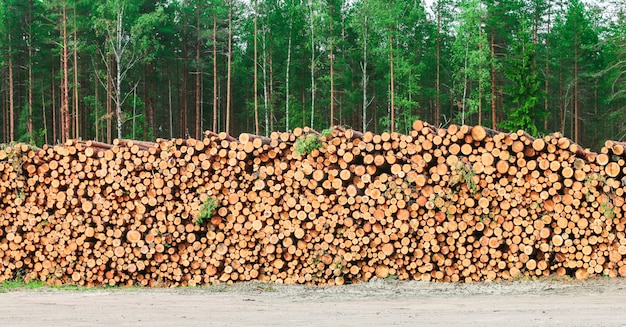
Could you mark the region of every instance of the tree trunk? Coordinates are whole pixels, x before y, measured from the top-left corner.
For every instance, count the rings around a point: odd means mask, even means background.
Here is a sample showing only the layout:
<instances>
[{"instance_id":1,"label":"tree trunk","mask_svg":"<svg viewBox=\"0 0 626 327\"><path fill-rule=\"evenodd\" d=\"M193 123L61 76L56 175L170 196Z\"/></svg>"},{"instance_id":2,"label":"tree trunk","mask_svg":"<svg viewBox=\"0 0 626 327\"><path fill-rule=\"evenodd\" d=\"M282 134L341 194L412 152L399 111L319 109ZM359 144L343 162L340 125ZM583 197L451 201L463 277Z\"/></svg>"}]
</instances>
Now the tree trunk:
<instances>
[{"instance_id":1,"label":"tree trunk","mask_svg":"<svg viewBox=\"0 0 626 327\"><path fill-rule=\"evenodd\" d=\"M43 126L44 138L44 144L49 144L49 140L48 137L49 133L47 123L46 107L45 102L45 89L42 81L41 89L42 111ZM96 100L97 98L97 92L96 94Z\"/></svg>"},{"instance_id":2,"label":"tree trunk","mask_svg":"<svg viewBox=\"0 0 626 327\"><path fill-rule=\"evenodd\" d=\"M286 68L285 81L285 117L286 127L285 129L288 133L290 130L289 122L290 120L289 108L290 100L290 69L291 63L292 41L292 36L293 18L290 12L289 31L288 43L287 56ZM292 8L295 2L292 0Z\"/></svg>"},{"instance_id":3,"label":"tree trunk","mask_svg":"<svg viewBox=\"0 0 626 327\"><path fill-rule=\"evenodd\" d=\"M12 54L12 44L11 46L12 39L12 35L9 31L8 38L8 44L9 42L8 51L9 55L8 56L8 64L9 86L9 109L8 113L9 113L8 117L9 121L8 137L8 141L11 142L15 141L14 110L14 84Z\"/></svg>"},{"instance_id":4,"label":"tree trunk","mask_svg":"<svg viewBox=\"0 0 626 327\"><path fill-rule=\"evenodd\" d=\"M578 54L578 45L576 45L574 51L574 81L573 104L574 113L573 118L573 130L574 128L573 138L575 143L579 143L579 100L578 102L579 94L578 96L579 89L579 83L578 79L579 75Z\"/></svg>"},{"instance_id":5,"label":"tree trunk","mask_svg":"<svg viewBox=\"0 0 626 327\"><path fill-rule=\"evenodd\" d=\"M123 41L122 24L123 14L123 10L120 8L118 8L117 17L117 28L116 32L117 36L116 41L117 51L115 51L116 76L115 83L115 98L116 112L117 134L117 139L122 139L122 96L121 92L122 66L122 57Z\"/></svg>"},{"instance_id":6,"label":"tree trunk","mask_svg":"<svg viewBox=\"0 0 626 327\"><path fill-rule=\"evenodd\" d=\"M31 0L29 2L29 13L28 36L28 108L27 127L27 131L30 136L31 141L35 139L33 124L33 87L34 83L33 78L33 40L32 25L33 21L32 17L33 7L33 1Z\"/></svg>"},{"instance_id":7,"label":"tree trunk","mask_svg":"<svg viewBox=\"0 0 626 327\"><path fill-rule=\"evenodd\" d=\"M262 46L263 56L262 63L263 61L262 71L263 69L263 95L264 93L263 99L264 103L265 123L265 137L269 136L270 130L270 119L268 101L268 87L267 64L266 39L266 32L263 28L263 42ZM288 51L287 70L288 72L289 68L290 52ZM286 81L286 89L288 86L288 78ZM288 88L286 91L288 97ZM288 120L288 113L286 118ZM286 106L288 107L288 102Z\"/></svg>"},{"instance_id":8,"label":"tree trunk","mask_svg":"<svg viewBox=\"0 0 626 327\"><path fill-rule=\"evenodd\" d=\"M340 92L339 95L338 108L339 116L338 121L338 125L342 125L346 123L343 115L344 111L344 100L345 92ZM346 33L346 25L345 18L346 20L346 15L341 14L341 40L347 40ZM341 54L344 62L348 62L346 55L345 42L341 42ZM358 112L355 110L353 113L352 117L355 118L351 123L354 126L358 126L358 124L356 116L358 116ZM356 89L354 86L354 79L352 79L352 89ZM341 1L341 8L343 5L343 1ZM341 9L340 7L340 13ZM345 85L342 86L345 87Z\"/></svg>"},{"instance_id":9,"label":"tree trunk","mask_svg":"<svg viewBox=\"0 0 626 327\"><path fill-rule=\"evenodd\" d=\"M335 92L334 87L334 59L333 46L334 48L333 41L333 9L332 2L329 2L329 26L330 32L329 39L330 61L330 121L330 126L335 126L334 119L335 113L334 96Z\"/></svg>"},{"instance_id":10,"label":"tree trunk","mask_svg":"<svg viewBox=\"0 0 626 327\"><path fill-rule=\"evenodd\" d=\"M180 119L179 124L179 137L187 138L188 134L188 92L188 73L189 75L188 56L189 56L188 52L187 41L188 43L187 34L187 23L186 19L183 19L182 53L182 60L183 64L181 78L182 76L182 83L180 91L180 98L182 102L181 107L179 110L179 115Z\"/></svg>"},{"instance_id":11,"label":"tree trunk","mask_svg":"<svg viewBox=\"0 0 626 327\"><path fill-rule=\"evenodd\" d=\"M395 130L395 85L394 70L393 47L393 27L390 26L389 37L389 50L390 80L390 131L393 133Z\"/></svg>"},{"instance_id":12,"label":"tree trunk","mask_svg":"<svg viewBox=\"0 0 626 327\"><path fill-rule=\"evenodd\" d=\"M467 71L469 55L469 40L466 44L466 50L464 64L464 76L463 91L463 95L461 105L461 124L464 125L465 123L465 112L467 95L468 87L468 75ZM452 116L452 111L451 113L451 118Z\"/></svg>"},{"instance_id":13,"label":"tree trunk","mask_svg":"<svg viewBox=\"0 0 626 327\"><path fill-rule=\"evenodd\" d=\"M303 110L303 114L301 116L302 121L301 122L302 126L306 126L306 116L304 108L306 103L306 90L303 86L300 89L300 97ZM304 69L302 69L301 71L300 69L301 75L300 80L304 81L306 78ZM301 58L301 67L305 67L306 63L306 59L303 55Z\"/></svg>"},{"instance_id":14,"label":"tree trunk","mask_svg":"<svg viewBox=\"0 0 626 327\"><path fill-rule=\"evenodd\" d=\"M2 109L2 116L3 120L2 129L2 137L1 141L4 143L9 143L8 138L9 140L8 133L8 97L7 93L2 89L3 90L0 90ZM4 81L2 81L2 86L4 86Z\"/></svg>"},{"instance_id":15,"label":"tree trunk","mask_svg":"<svg viewBox=\"0 0 626 327\"><path fill-rule=\"evenodd\" d=\"M316 92L315 79L315 56L314 21L313 4L313 0L309 0L310 18L310 30L311 52L310 72L311 78L311 114L310 127L314 128L315 104L315 96Z\"/></svg>"},{"instance_id":16,"label":"tree trunk","mask_svg":"<svg viewBox=\"0 0 626 327\"><path fill-rule=\"evenodd\" d=\"M109 73L107 76L106 105L106 133L107 133L106 137L107 143L112 143L112 133L113 105L112 101L113 97L113 86L112 75ZM111 67L112 63L108 63L106 67ZM112 60L110 57L108 60Z\"/></svg>"},{"instance_id":17,"label":"tree trunk","mask_svg":"<svg viewBox=\"0 0 626 327\"><path fill-rule=\"evenodd\" d=\"M0 140L4 143L9 143L8 138L9 140L8 133L8 127L6 122L8 122L8 105L7 94L3 91L5 90L0 90L0 94L2 97L1 102L2 106L2 110L3 122L5 122L2 126L2 140Z\"/></svg>"},{"instance_id":18,"label":"tree trunk","mask_svg":"<svg viewBox=\"0 0 626 327\"><path fill-rule=\"evenodd\" d=\"M495 32L492 28L491 35L491 87L492 91L491 98L491 115L492 121L491 128L495 130L497 129L497 107L496 103L497 89L496 78L495 59L496 61L495 54Z\"/></svg>"},{"instance_id":19,"label":"tree trunk","mask_svg":"<svg viewBox=\"0 0 626 327\"><path fill-rule=\"evenodd\" d=\"M548 132L548 117L550 112L549 103L549 84L550 70L549 59L550 59L549 55L550 37L549 39L550 33L550 22L551 24L550 9L551 7L550 0L548 0L548 12L547 29L545 45L545 90L544 109L546 114L546 118L544 120L544 129Z\"/></svg>"},{"instance_id":20,"label":"tree trunk","mask_svg":"<svg viewBox=\"0 0 626 327\"><path fill-rule=\"evenodd\" d=\"M136 86L133 90L133 103L132 122L132 135L131 139L136 140Z\"/></svg>"},{"instance_id":21,"label":"tree trunk","mask_svg":"<svg viewBox=\"0 0 626 327\"><path fill-rule=\"evenodd\" d=\"M227 84L226 107L226 113L225 132L230 135L231 113L231 107L232 69L232 40L233 36L232 25L232 10L233 4L231 0L229 2L229 10L228 33L228 45L227 68Z\"/></svg>"},{"instance_id":22,"label":"tree trunk","mask_svg":"<svg viewBox=\"0 0 626 327\"><path fill-rule=\"evenodd\" d=\"M562 64L562 60L560 60L559 65L559 100L560 126L560 130L561 134L565 134L565 126L566 120L565 122L566 115L565 108L565 104L563 88L563 77Z\"/></svg>"},{"instance_id":23,"label":"tree trunk","mask_svg":"<svg viewBox=\"0 0 626 327\"><path fill-rule=\"evenodd\" d=\"M569 137L573 139L573 138L575 134L575 100L576 102L575 94L571 94L571 95L568 99L571 110L570 116Z\"/></svg>"},{"instance_id":24,"label":"tree trunk","mask_svg":"<svg viewBox=\"0 0 626 327\"><path fill-rule=\"evenodd\" d=\"M172 94L171 78L168 75L168 95L169 113L169 122L170 139L174 138L173 137L173 113Z\"/></svg>"},{"instance_id":25,"label":"tree trunk","mask_svg":"<svg viewBox=\"0 0 626 327\"><path fill-rule=\"evenodd\" d=\"M95 85L94 90L94 116L95 136L94 140L99 141L100 139L100 132L99 127L100 129L100 124L99 122L100 118L98 108L98 89L99 89L98 85ZM42 96L42 103L43 101L43 94ZM45 125L45 118L44 120L44 127Z\"/></svg>"},{"instance_id":26,"label":"tree trunk","mask_svg":"<svg viewBox=\"0 0 626 327\"><path fill-rule=\"evenodd\" d=\"M216 13L214 10L213 21L213 121L212 130L217 133L218 125L218 117L217 113L218 97L218 89L217 66L217 39L216 41L217 34L217 30Z\"/></svg>"},{"instance_id":27,"label":"tree trunk","mask_svg":"<svg viewBox=\"0 0 626 327\"><path fill-rule=\"evenodd\" d=\"M57 128L56 109L57 111L56 104L56 91L57 93L55 82L55 75L54 66L52 66L51 69L51 92L52 121L52 135L53 139L52 142L57 142Z\"/></svg>"},{"instance_id":28,"label":"tree trunk","mask_svg":"<svg viewBox=\"0 0 626 327\"><path fill-rule=\"evenodd\" d=\"M195 138L200 140L202 133L202 126L201 128L202 116L201 114L202 110L202 100L201 96L202 90L201 91L202 75L201 54L201 40L200 33L201 35L200 14L200 7L197 3L196 14L196 21L197 25L196 34L196 64L197 66L195 83L196 81L196 92L195 96L196 100L195 107Z\"/></svg>"},{"instance_id":29,"label":"tree trunk","mask_svg":"<svg viewBox=\"0 0 626 327\"><path fill-rule=\"evenodd\" d=\"M28 108L27 127L27 131L30 136L30 139L33 140L35 139L33 124L33 83L32 56L32 48L29 44L28 53L29 51L28 76Z\"/></svg>"},{"instance_id":30,"label":"tree trunk","mask_svg":"<svg viewBox=\"0 0 626 327\"><path fill-rule=\"evenodd\" d=\"M369 102L367 95L368 77L367 73L368 63L368 25L369 13L367 5L369 4L368 0L365 0L366 11L363 18L362 22L363 46L363 62L361 66L362 72L362 131L366 133L368 124L367 117L367 110Z\"/></svg>"},{"instance_id":31,"label":"tree trunk","mask_svg":"<svg viewBox=\"0 0 626 327\"><path fill-rule=\"evenodd\" d=\"M479 80L478 87L479 88L478 93L478 120L477 125L482 125L482 102L483 86L482 81Z\"/></svg>"},{"instance_id":32,"label":"tree trunk","mask_svg":"<svg viewBox=\"0 0 626 327\"><path fill-rule=\"evenodd\" d=\"M269 59L269 93L268 93L270 124L270 130L274 131L274 121L275 119L273 95L274 95L274 85L273 62L273 54L274 53L270 52Z\"/></svg>"},{"instance_id":33,"label":"tree trunk","mask_svg":"<svg viewBox=\"0 0 626 327\"><path fill-rule=\"evenodd\" d=\"M144 78L144 86L145 84L144 98L146 102L145 104L148 127L152 129L153 133L154 133L153 137L157 135L153 132L158 129L155 125L155 116L154 99L148 95L148 92L156 89L154 78ZM144 67L144 76L146 76L146 71L148 70L152 71L150 66L148 67Z\"/></svg>"},{"instance_id":34,"label":"tree trunk","mask_svg":"<svg viewBox=\"0 0 626 327\"><path fill-rule=\"evenodd\" d=\"M477 123L479 126L482 125L482 112L483 114L482 105L483 84L483 80L482 75L481 73L478 79L478 123ZM479 28L479 39L481 39L482 41L483 35L483 30ZM478 49L482 54L482 43L478 43ZM482 26L482 16L480 19L480 23Z\"/></svg>"},{"instance_id":35,"label":"tree trunk","mask_svg":"<svg viewBox=\"0 0 626 327\"><path fill-rule=\"evenodd\" d=\"M257 0L254 0L254 43L254 77L253 81L254 87L253 86L254 94L254 114L255 134L260 136L259 129L259 123L258 102L258 83L257 85L258 77L258 67L257 44L257 14L258 16L257 9L258 11L257 4Z\"/></svg>"},{"instance_id":36,"label":"tree trunk","mask_svg":"<svg viewBox=\"0 0 626 327\"><path fill-rule=\"evenodd\" d=\"M434 121L435 127L440 125L441 102L440 95L441 93L440 88L441 84L440 75L440 64L441 56L440 58L441 44L441 19L442 21L441 12L442 8L441 0L437 0L437 24L436 47L436 89Z\"/></svg>"},{"instance_id":37,"label":"tree trunk","mask_svg":"<svg viewBox=\"0 0 626 327\"><path fill-rule=\"evenodd\" d=\"M116 101L115 99L116 111L117 135L117 139L122 139L122 106L121 83L121 57L117 56L116 59L116 76L115 93Z\"/></svg>"},{"instance_id":38,"label":"tree trunk","mask_svg":"<svg viewBox=\"0 0 626 327\"><path fill-rule=\"evenodd\" d=\"M78 60L77 49L78 45L77 40L77 34L76 11L76 5L74 3L74 21L73 42L74 40L73 49L73 60L74 58L73 66L74 70L73 75L73 95L74 129L74 138L77 139L80 137L79 122L79 99L78 66Z\"/></svg>"},{"instance_id":39,"label":"tree trunk","mask_svg":"<svg viewBox=\"0 0 626 327\"><path fill-rule=\"evenodd\" d=\"M149 105L150 101L147 94L148 86L147 88L148 83L147 72L146 74L148 64L144 64L141 71L142 77L142 92L141 99L143 100L144 112L144 118L143 123L144 135L149 138L155 137L149 132L153 125L152 124L152 115L150 111Z\"/></svg>"},{"instance_id":40,"label":"tree trunk","mask_svg":"<svg viewBox=\"0 0 626 327\"><path fill-rule=\"evenodd\" d=\"M62 102L61 106L62 128L62 141L64 142L70 138L70 126L69 103L69 88L68 65L68 48L67 25L67 11L65 6L63 6L62 18L62 47L61 51L62 51L61 57L63 74L62 87Z\"/></svg>"}]
</instances>

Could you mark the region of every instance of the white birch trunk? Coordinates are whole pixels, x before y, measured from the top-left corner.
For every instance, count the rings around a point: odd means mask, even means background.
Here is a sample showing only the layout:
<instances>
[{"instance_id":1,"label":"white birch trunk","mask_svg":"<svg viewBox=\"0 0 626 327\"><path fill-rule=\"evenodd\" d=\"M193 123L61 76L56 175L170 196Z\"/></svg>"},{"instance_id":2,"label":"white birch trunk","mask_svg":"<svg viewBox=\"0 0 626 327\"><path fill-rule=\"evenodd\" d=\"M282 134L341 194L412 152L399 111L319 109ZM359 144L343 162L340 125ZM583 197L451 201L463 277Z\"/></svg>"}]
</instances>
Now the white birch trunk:
<instances>
[{"instance_id":1,"label":"white birch trunk","mask_svg":"<svg viewBox=\"0 0 626 327\"><path fill-rule=\"evenodd\" d=\"M309 0L310 12L310 21L311 43L311 68L310 66L311 74L311 117L310 126L313 130L314 126L315 106L315 93L316 95L315 88L316 88L315 83L315 58L314 29L313 0Z\"/></svg>"},{"instance_id":2,"label":"white birch trunk","mask_svg":"<svg viewBox=\"0 0 626 327\"><path fill-rule=\"evenodd\" d=\"M364 133L367 129L368 122L367 113L368 102L367 91L368 80L367 71L368 61L367 57L368 37L368 19L367 0L365 0L366 11L364 16L362 25L363 43L363 62L361 66L362 70L362 126L362 130Z\"/></svg>"}]
</instances>

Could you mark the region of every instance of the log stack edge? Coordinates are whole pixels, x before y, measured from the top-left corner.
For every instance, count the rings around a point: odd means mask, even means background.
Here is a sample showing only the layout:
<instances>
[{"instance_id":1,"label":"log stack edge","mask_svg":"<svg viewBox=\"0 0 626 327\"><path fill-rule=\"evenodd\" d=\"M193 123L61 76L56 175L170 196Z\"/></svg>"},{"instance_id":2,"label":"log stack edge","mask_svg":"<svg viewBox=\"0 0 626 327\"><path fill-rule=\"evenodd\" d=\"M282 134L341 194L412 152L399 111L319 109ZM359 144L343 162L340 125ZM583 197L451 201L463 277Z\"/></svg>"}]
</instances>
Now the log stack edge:
<instances>
[{"instance_id":1,"label":"log stack edge","mask_svg":"<svg viewBox=\"0 0 626 327\"><path fill-rule=\"evenodd\" d=\"M608 141L598 154L584 149L558 133L535 139L523 132L503 133L476 126L438 128L417 120L409 134L385 133L378 135L335 127L324 133L301 127L290 133L272 133L270 137L242 134L238 137L207 132L202 140L180 139L146 142L117 140L112 144L78 140L39 149L24 144L6 145L0 152L0 279L42 280L52 284L173 286L213 284L252 280L286 283L329 285L362 282L375 277L454 282L468 282L554 275L584 278L591 276L626 276L626 151L626 143ZM295 150L306 141L306 154Z\"/></svg>"}]
</instances>

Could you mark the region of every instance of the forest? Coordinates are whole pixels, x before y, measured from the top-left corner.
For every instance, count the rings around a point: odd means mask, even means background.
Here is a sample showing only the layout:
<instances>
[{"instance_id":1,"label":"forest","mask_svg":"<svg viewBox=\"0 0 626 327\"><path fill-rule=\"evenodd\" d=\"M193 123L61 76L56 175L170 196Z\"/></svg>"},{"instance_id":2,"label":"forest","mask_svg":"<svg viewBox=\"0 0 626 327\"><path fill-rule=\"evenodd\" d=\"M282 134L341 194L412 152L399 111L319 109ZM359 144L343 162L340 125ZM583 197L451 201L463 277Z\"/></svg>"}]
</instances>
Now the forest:
<instances>
[{"instance_id":1,"label":"forest","mask_svg":"<svg viewBox=\"0 0 626 327\"><path fill-rule=\"evenodd\" d=\"M144 140L180 137L200 138L205 130L236 135L244 131L260 135L307 126L320 130L335 125L379 133L386 131L408 132L417 118L442 127L452 124L480 125L497 130L514 131L522 129L535 136L558 132L584 147L599 149L607 139L622 140L626 134L626 2L603 3L574 0L435 0L431 1L349 0L0 0L0 88L2 107L0 143L25 142L38 145L61 143L69 139L97 140L110 143L116 138Z\"/></svg>"}]
</instances>

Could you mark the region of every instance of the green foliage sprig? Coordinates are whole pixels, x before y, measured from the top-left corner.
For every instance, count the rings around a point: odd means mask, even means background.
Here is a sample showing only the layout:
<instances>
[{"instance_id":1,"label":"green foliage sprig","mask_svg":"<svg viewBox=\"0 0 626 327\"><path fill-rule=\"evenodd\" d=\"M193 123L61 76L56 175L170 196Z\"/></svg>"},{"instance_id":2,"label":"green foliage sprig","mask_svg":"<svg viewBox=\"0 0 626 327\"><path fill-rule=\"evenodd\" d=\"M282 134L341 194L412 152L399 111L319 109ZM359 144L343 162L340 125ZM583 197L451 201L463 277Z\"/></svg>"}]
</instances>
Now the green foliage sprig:
<instances>
[{"instance_id":1,"label":"green foliage sprig","mask_svg":"<svg viewBox=\"0 0 626 327\"><path fill-rule=\"evenodd\" d=\"M300 156L310 153L314 150L322 148L322 144L317 135L312 134L308 134L299 137L296 141L295 146L295 150L296 154Z\"/></svg>"},{"instance_id":2,"label":"green foliage sprig","mask_svg":"<svg viewBox=\"0 0 626 327\"><path fill-rule=\"evenodd\" d=\"M465 183L472 194L476 193L478 190L478 186L474 180L474 178L476 175L475 171L467 164L459 163L459 165L453 167L453 171L454 170L459 173L458 178L451 181L451 185L454 186L460 183Z\"/></svg>"},{"instance_id":3,"label":"green foliage sprig","mask_svg":"<svg viewBox=\"0 0 626 327\"><path fill-rule=\"evenodd\" d=\"M200 225L206 220L210 219L213 215L218 206L218 202L215 198L211 197L208 197L202 204L200 208L198 217L195 221L196 225Z\"/></svg>"}]
</instances>

